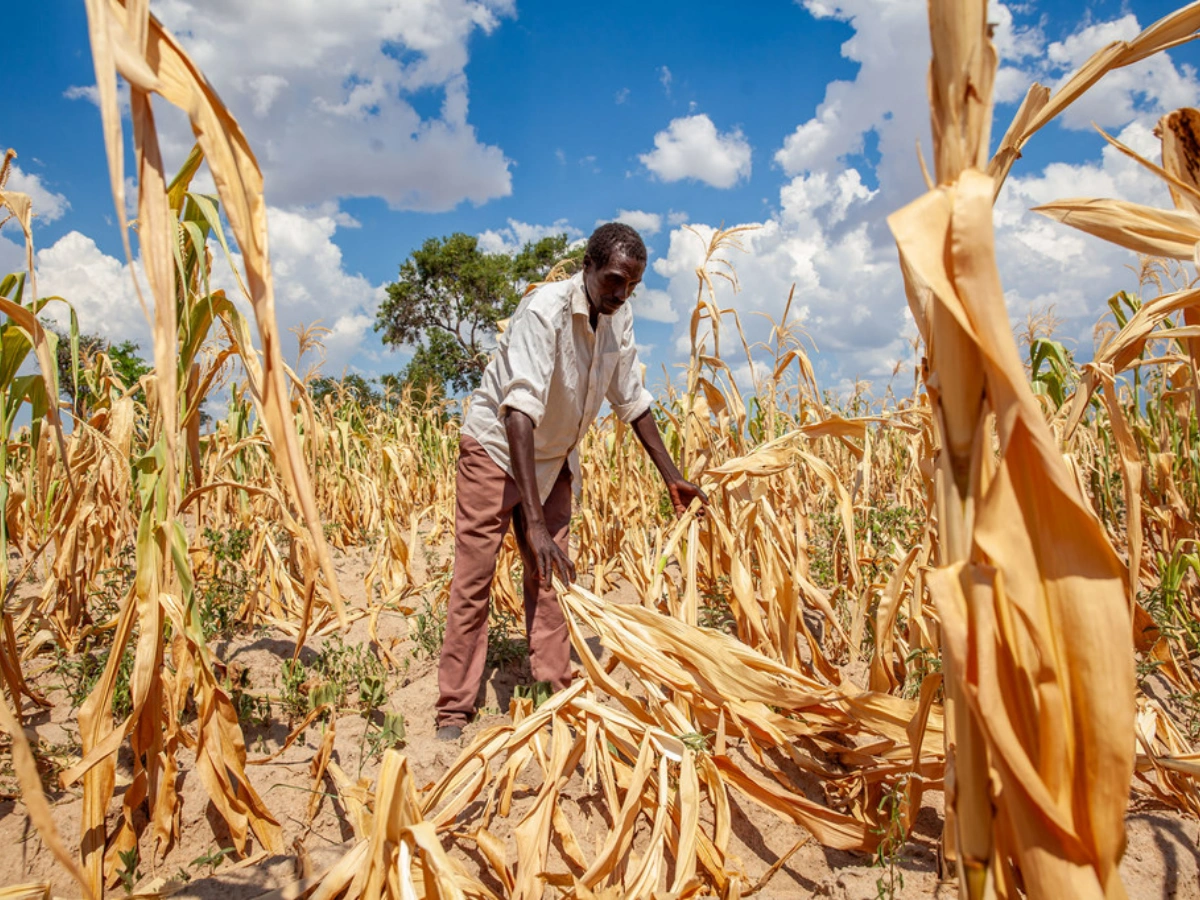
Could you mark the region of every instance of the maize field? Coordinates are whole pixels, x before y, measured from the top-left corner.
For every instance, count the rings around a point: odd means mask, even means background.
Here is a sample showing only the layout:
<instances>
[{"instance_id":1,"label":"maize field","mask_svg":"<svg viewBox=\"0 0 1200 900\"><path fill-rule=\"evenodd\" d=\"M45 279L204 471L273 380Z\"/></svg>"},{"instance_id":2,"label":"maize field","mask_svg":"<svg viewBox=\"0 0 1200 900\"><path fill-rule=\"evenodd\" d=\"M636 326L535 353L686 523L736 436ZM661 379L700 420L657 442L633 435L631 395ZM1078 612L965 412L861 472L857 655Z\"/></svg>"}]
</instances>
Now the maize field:
<instances>
[{"instance_id":1,"label":"maize field","mask_svg":"<svg viewBox=\"0 0 1200 900\"><path fill-rule=\"evenodd\" d=\"M549 696L525 685L519 554L507 538L494 588L486 702L460 747L433 742L435 671L451 568L458 413L454 403L405 393L367 404L347 393L314 400L307 375L283 361L277 329L261 172L241 129L178 42L150 15L147 0L86 0L116 214L127 253L145 268L141 299L154 331L153 372L126 385L103 353L82 353L70 330L71 375L87 409L60 402L59 337L43 324L45 307L72 301L38 295L28 196L0 187L7 227L24 231L29 265L0 282L0 547L0 795L0 893L7 897L212 896L292 900L450 898L849 897L1200 897L1195 855L1200 796L1200 338L1200 111L1183 108L1160 120L1161 162L1110 141L1163 179L1174 208L1152 209L1113 198L1063 198L1040 212L1140 255L1142 271L1114 291L1090 361L1078 365L1041 319L1013 329L992 241L992 204L1027 141L1106 74L1198 36L1200 3L1181 8L1130 41L1107 46L1055 91L1034 84L1001 140L992 142L992 87L997 68L985 0L929 0L931 150L926 193L888 218L918 339L913 380L903 391L835 398L820 388L788 298L760 298L763 309L784 309L765 344L750 345L715 286L737 284L742 228L717 231L698 270L689 365L656 407L668 450L712 498L707 514L673 518L657 473L622 423L605 418L582 445L583 491L572 528L580 583L559 586L579 670L572 687ZM151 95L188 115L196 146L179 173L164 171ZM136 169L136 228L128 219L118 78L128 84ZM248 308L210 284L216 267L231 267ZM231 397L223 418L202 427L202 407L221 391ZM761 374L751 392L733 378L733 360ZM1179 835L1171 859L1145 861L1168 833ZM213 176L215 197L190 190L202 166ZM320 328L300 335L310 359L320 354Z\"/></svg>"}]
</instances>

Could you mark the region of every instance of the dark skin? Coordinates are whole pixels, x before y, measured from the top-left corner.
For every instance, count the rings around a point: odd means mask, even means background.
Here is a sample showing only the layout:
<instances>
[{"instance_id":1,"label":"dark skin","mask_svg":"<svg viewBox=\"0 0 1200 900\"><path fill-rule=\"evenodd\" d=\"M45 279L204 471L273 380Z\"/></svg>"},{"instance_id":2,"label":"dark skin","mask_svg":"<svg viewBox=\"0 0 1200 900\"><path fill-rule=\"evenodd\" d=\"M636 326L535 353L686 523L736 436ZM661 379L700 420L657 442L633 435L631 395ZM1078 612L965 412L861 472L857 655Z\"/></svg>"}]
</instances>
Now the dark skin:
<instances>
[{"instance_id":1,"label":"dark skin","mask_svg":"<svg viewBox=\"0 0 1200 900\"><path fill-rule=\"evenodd\" d=\"M576 567L554 542L546 525L537 487L534 459L534 424L527 414L511 409L504 418L514 478L522 501L514 512L514 527L520 552L527 569L535 571L539 581L546 581L556 572L564 582L575 581ZM626 302L641 279L646 264L615 252L604 266L597 265L586 255L584 261L584 285L589 307L589 321L594 331L601 315L612 315ZM700 488L683 477L665 448L653 414L648 410L630 424L663 479L677 516L682 515L695 499L701 502L701 516L709 498Z\"/></svg>"}]
</instances>

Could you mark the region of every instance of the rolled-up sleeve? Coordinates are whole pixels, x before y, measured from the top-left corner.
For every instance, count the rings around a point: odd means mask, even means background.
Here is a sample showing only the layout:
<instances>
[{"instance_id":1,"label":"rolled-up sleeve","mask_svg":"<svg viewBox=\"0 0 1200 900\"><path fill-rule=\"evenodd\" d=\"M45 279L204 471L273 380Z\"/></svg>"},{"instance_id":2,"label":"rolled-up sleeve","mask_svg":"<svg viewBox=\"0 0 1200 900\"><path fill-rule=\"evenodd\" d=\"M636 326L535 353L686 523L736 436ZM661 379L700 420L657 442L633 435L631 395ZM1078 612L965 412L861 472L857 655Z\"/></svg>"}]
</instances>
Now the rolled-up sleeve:
<instances>
[{"instance_id":1,"label":"rolled-up sleeve","mask_svg":"<svg viewBox=\"0 0 1200 900\"><path fill-rule=\"evenodd\" d=\"M622 337L617 364L606 397L615 413L622 422L630 423L649 410L654 399L643 383L643 368L638 358L632 328L628 328Z\"/></svg>"},{"instance_id":2,"label":"rolled-up sleeve","mask_svg":"<svg viewBox=\"0 0 1200 900\"><path fill-rule=\"evenodd\" d=\"M511 323L504 353L507 368L506 377L502 383L501 411L515 409L527 414L537 428L545 414L555 359L556 332L552 324L540 315L538 311L530 307L515 317Z\"/></svg>"}]
</instances>

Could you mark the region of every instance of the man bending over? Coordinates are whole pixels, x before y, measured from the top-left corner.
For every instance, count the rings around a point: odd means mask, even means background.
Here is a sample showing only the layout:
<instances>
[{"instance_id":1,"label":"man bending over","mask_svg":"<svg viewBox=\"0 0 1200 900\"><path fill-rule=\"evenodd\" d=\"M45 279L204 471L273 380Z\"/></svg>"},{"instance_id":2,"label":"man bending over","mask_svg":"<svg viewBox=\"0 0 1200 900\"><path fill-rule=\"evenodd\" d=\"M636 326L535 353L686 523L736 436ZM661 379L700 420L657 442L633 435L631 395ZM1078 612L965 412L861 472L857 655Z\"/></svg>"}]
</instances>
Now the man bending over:
<instances>
[{"instance_id":1,"label":"man bending over","mask_svg":"<svg viewBox=\"0 0 1200 900\"><path fill-rule=\"evenodd\" d=\"M606 398L619 419L630 424L663 478L677 514L682 513L693 499L708 500L697 486L684 479L666 451L651 411L652 397L642 384L628 299L642 278L647 258L645 245L635 230L618 222L600 226L588 240L582 272L565 281L543 285L523 298L488 365L462 424L457 480L455 558L444 641L439 664L438 739L457 740L473 713L485 666L491 586L502 541L511 521L524 565L525 622L533 678L559 691L571 682L570 647L566 622L550 581L554 571L567 583L576 577L567 552L573 479L579 480L578 446Z\"/></svg>"}]
</instances>

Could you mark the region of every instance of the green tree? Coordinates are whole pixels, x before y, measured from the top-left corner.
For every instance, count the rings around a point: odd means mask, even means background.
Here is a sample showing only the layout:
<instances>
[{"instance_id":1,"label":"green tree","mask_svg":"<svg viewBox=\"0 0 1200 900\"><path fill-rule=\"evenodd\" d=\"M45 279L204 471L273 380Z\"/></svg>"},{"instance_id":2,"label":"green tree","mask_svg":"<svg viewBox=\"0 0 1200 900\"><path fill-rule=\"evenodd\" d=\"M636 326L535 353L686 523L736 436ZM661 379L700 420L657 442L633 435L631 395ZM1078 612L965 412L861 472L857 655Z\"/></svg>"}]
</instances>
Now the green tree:
<instances>
[{"instance_id":1,"label":"green tree","mask_svg":"<svg viewBox=\"0 0 1200 900\"><path fill-rule=\"evenodd\" d=\"M115 345L110 345L105 349L113 368L114 372L128 388L137 383L141 377L152 372L152 366L139 356L140 344L127 340Z\"/></svg>"},{"instance_id":2,"label":"green tree","mask_svg":"<svg viewBox=\"0 0 1200 900\"><path fill-rule=\"evenodd\" d=\"M543 279L559 261L582 258L582 247L570 251L565 233L529 243L516 255L485 253L479 249L477 238L457 232L449 237L429 239L401 265L398 280L387 287L387 296L379 310L375 327L385 344L416 346L413 358L402 374L403 380L421 389L433 383L450 393L471 391L479 384L494 342L498 323L513 314L528 283Z\"/></svg>"},{"instance_id":3,"label":"green tree","mask_svg":"<svg viewBox=\"0 0 1200 900\"><path fill-rule=\"evenodd\" d=\"M379 405L382 396L372 385L371 381L356 373L348 373L340 380L324 376L314 379L309 386L309 393L315 403L321 403L326 396L332 395L336 397L345 396L358 403L362 407Z\"/></svg>"},{"instance_id":4,"label":"green tree","mask_svg":"<svg viewBox=\"0 0 1200 900\"><path fill-rule=\"evenodd\" d=\"M78 340L80 380L77 385L73 378L70 338L65 333L57 332L59 339L57 345L57 364L60 388L70 401L75 415L81 417L87 414L94 402L95 398L84 377L84 370L92 366L96 354L102 353L107 356L114 374L127 388L136 384L141 377L151 372L153 367L138 355L139 345L129 340L113 345L101 336L93 334L80 334ZM144 399L140 391L137 395L139 399Z\"/></svg>"}]
</instances>

